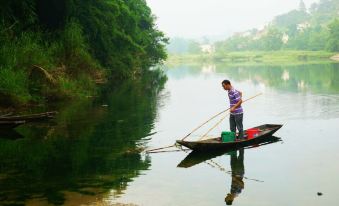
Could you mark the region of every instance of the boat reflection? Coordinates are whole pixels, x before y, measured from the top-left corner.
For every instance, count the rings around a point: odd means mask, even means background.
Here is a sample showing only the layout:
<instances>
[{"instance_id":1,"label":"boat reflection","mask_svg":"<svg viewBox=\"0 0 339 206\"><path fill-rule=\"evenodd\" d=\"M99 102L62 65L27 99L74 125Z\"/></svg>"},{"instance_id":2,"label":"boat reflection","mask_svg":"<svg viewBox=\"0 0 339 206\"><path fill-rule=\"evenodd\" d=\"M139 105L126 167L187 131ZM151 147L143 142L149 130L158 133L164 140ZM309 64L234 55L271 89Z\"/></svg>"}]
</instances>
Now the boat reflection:
<instances>
[{"instance_id":1,"label":"boat reflection","mask_svg":"<svg viewBox=\"0 0 339 206\"><path fill-rule=\"evenodd\" d=\"M245 177L244 157L245 149L256 148L261 146L278 142L283 141L278 137L272 136L264 141L258 144L246 147L213 152L207 153L193 151L186 156L185 159L181 161L178 165L178 167L185 168L189 168L193 166L197 165L201 163L205 163L211 166L220 170L221 171L231 175L232 179L230 190L228 194L226 195L225 199L226 205L231 205L236 197L241 193L244 188L244 179L253 181L262 182L262 181ZM222 155L230 155L230 159L231 171L227 171L220 165L212 160L215 158Z\"/></svg>"}]
</instances>

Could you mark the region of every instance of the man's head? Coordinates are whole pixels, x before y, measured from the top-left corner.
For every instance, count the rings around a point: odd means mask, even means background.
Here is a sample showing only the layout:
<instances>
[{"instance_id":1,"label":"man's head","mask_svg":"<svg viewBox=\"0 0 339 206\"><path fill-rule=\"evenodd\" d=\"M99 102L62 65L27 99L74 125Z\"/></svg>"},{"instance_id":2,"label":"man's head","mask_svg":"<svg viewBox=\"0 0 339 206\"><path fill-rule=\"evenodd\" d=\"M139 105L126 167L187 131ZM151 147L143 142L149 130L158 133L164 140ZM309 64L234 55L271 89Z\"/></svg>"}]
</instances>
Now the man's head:
<instances>
[{"instance_id":1,"label":"man's head","mask_svg":"<svg viewBox=\"0 0 339 206\"><path fill-rule=\"evenodd\" d=\"M232 205L233 201L234 201L235 195L230 193L226 195L228 196L225 197L225 201L226 205Z\"/></svg>"},{"instance_id":2,"label":"man's head","mask_svg":"<svg viewBox=\"0 0 339 206\"><path fill-rule=\"evenodd\" d=\"M228 80L223 80L222 83L222 85L224 89L229 91L230 89L231 91L232 85L231 87L231 82Z\"/></svg>"}]
</instances>

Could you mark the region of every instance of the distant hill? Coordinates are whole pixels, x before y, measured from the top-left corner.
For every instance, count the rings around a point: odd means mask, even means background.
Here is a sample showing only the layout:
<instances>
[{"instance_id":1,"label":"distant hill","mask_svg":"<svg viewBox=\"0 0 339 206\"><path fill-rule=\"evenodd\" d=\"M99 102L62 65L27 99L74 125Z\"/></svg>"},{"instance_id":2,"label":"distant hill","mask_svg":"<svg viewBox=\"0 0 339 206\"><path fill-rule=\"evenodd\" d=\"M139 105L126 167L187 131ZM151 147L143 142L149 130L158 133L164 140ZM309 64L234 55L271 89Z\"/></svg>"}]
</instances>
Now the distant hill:
<instances>
[{"instance_id":1,"label":"distant hill","mask_svg":"<svg viewBox=\"0 0 339 206\"><path fill-rule=\"evenodd\" d=\"M339 19L339 0L321 0L317 3L312 4L310 8L306 8L305 3L301 0L298 8L275 17L271 22L261 29L253 29L243 32L239 32L223 41L216 42L215 45L217 52L238 51L263 50L268 50L266 51L283 49L302 50L327 50L337 52L339 51L339 21L335 19Z\"/></svg>"}]
</instances>

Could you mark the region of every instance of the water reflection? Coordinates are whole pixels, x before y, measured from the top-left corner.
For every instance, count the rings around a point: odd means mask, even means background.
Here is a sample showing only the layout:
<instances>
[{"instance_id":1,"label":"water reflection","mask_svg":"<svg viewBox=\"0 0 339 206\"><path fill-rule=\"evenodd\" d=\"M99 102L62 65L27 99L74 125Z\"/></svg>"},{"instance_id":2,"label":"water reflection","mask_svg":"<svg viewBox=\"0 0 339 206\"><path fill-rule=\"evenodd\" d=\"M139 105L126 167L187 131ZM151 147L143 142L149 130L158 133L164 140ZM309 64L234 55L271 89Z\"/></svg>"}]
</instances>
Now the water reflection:
<instances>
[{"instance_id":1,"label":"water reflection","mask_svg":"<svg viewBox=\"0 0 339 206\"><path fill-rule=\"evenodd\" d=\"M232 173L232 178L231 187L230 191L225 198L225 201L227 205L232 205L233 202L236 197L241 193L244 188L244 182L243 180L245 172L244 163L244 149L240 149L240 150L232 152L230 156L230 161Z\"/></svg>"},{"instance_id":2,"label":"water reflection","mask_svg":"<svg viewBox=\"0 0 339 206\"><path fill-rule=\"evenodd\" d=\"M232 178L230 187L229 191L225 197L224 201L225 201L226 205L232 205L233 201L239 196L244 188L245 182L244 184L244 179L259 182L263 182L260 180L249 178L245 176L245 172L244 159L245 149L257 148L266 145L276 143L282 141L280 137L271 136L266 139L260 142L253 145L247 147L241 148L230 149L222 151L218 151L207 153L198 152L194 151L188 154L178 165L178 167L185 168L189 168L199 164L204 163L225 173L230 174ZM227 171L224 166L219 164L212 159L223 155L230 155L230 161L231 171Z\"/></svg>"},{"instance_id":3,"label":"water reflection","mask_svg":"<svg viewBox=\"0 0 339 206\"><path fill-rule=\"evenodd\" d=\"M171 78L182 78L186 76L190 76L202 74L206 75L206 74L210 75L211 73L222 74L238 81L251 81L256 84L263 84L269 87L295 92L304 91L321 92L334 93L339 91L339 63L329 63L327 64L290 65L282 66L261 65L259 66L251 65L253 66L230 66L225 64L197 65L181 66L179 65L170 69L169 74Z\"/></svg>"},{"instance_id":4,"label":"water reflection","mask_svg":"<svg viewBox=\"0 0 339 206\"><path fill-rule=\"evenodd\" d=\"M4 139L15 140L24 138L24 136L19 133L15 130L13 129L9 129L11 130L0 130L0 139Z\"/></svg>"},{"instance_id":5,"label":"water reflection","mask_svg":"<svg viewBox=\"0 0 339 206\"><path fill-rule=\"evenodd\" d=\"M57 109L59 113L54 120L46 123L37 123L24 125L9 134L0 134L0 163L0 205L23 205L30 204L35 205L39 202L42 206L48 204L55 205L78 205L92 203L87 201L98 201L98 197L106 193L114 191L115 196L121 195L133 179L149 168L151 164L150 157L140 155L140 149L147 143L142 139L152 132L158 106L158 96L161 84L155 86L146 80L129 82L119 86L114 90L108 88L100 98L69 102L63 105L55 105L53 109ZM83 198L78 198L76 194L81 194ZM92 200L83 197L86 196L93 197ZM105 103L108 107L102 107ZM15 141L13 137L18 137Z\"/></svg>"}]
</instances>

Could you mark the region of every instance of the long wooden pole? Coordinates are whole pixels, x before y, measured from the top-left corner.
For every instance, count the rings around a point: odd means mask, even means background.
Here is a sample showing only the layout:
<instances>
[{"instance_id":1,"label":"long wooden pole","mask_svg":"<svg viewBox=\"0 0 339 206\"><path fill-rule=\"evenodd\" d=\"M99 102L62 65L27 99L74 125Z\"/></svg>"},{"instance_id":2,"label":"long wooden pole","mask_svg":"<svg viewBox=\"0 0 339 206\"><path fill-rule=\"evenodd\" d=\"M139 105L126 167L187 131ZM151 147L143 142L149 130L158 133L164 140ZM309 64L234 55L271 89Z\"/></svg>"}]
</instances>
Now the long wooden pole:
<instances>
[{"instance_id":1,"label":"long wooden pole","mask_svg":"<svg viewBox=\"0 0 339 206\"><path fill-rule=\"evenodd\" d=\"M200 125L198 127L194 129L189 133L180 140L184 140L188 137L193 133L209 122L213 119L217 117L227 111L231 109L229 108L227 109L222 111L216 114L206 121Z\"/></svg>"},{"instance_id":2,"label":"long wooden pole","mask_svg":"<svg viewBox=\"0 0 339 206\"><path fill-rule=\"evenodd\" d=\"M171 145L163 147L152 149L144 151L147 153L152 153L152 152L164 149L170 148L175 146L175 144L174 144L172 145Z\"/></svg>"},{"instance_id":3,"label":"long wooden pole","mask_svg":"<svg viewBox=\"0 0 339 206\"><path fill-rule=\"evenodd\" d=\"M214 129L229 115L227 114L224 116L212 127L199 139L199 141L203 139L205 137Z\"/></svg>"}]
</instances>

